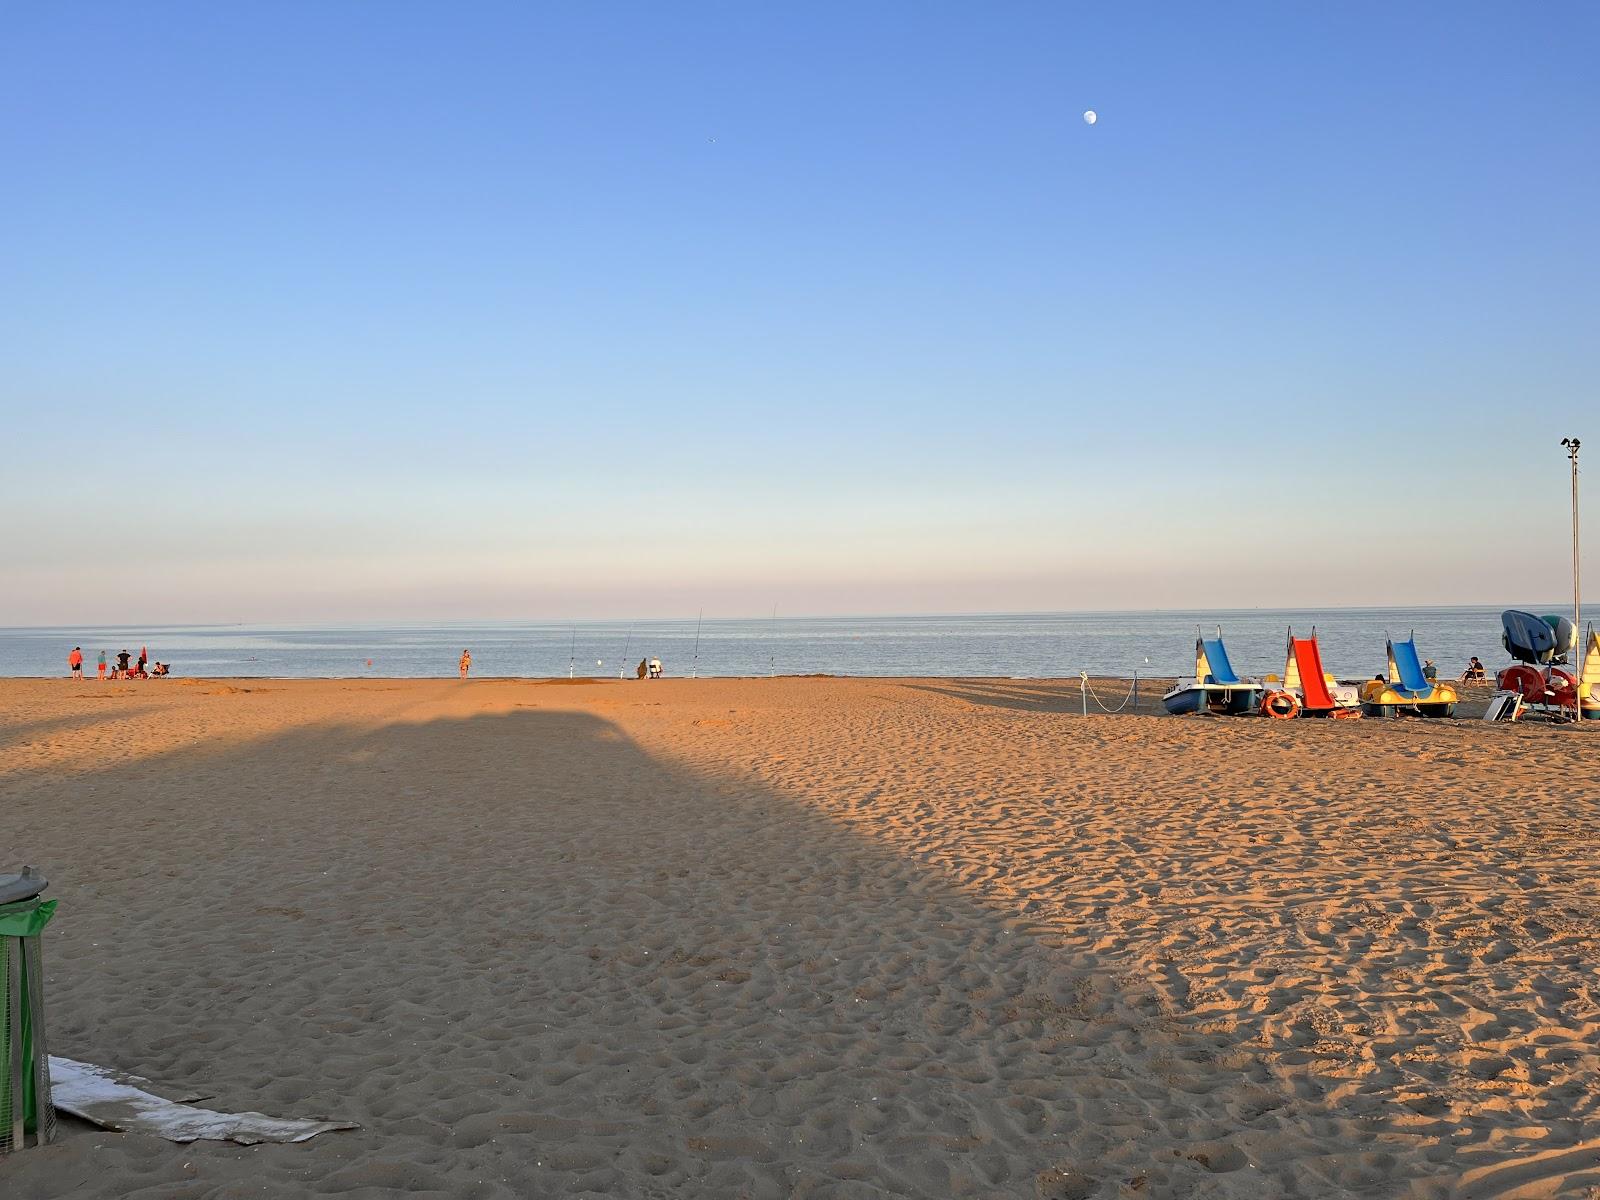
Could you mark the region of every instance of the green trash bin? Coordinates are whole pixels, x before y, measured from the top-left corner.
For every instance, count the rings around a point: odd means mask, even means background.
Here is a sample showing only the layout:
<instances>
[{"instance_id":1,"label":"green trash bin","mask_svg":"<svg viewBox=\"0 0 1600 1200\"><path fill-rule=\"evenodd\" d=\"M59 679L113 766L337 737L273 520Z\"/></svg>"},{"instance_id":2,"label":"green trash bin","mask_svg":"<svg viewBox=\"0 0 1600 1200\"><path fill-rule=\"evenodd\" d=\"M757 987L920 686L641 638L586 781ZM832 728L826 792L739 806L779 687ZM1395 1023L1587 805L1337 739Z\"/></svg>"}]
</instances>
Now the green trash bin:
<instances>
[{"instance_id":1,"label":"green trash bin","mask_svg":"<svg viewBox=\"0 0 1600 1200\"><path fill-rule=\"evenodd\" d=\"M22 1149L31 1133L37 1145L51 1141L54 1131L54 1112L50 1097L50 1077L44 1018L41 932L54 914L57 902L38 898L48 882L27 866L19 875L0 875L0 983L0 1154Z\"/></svg>"}]
</instances>

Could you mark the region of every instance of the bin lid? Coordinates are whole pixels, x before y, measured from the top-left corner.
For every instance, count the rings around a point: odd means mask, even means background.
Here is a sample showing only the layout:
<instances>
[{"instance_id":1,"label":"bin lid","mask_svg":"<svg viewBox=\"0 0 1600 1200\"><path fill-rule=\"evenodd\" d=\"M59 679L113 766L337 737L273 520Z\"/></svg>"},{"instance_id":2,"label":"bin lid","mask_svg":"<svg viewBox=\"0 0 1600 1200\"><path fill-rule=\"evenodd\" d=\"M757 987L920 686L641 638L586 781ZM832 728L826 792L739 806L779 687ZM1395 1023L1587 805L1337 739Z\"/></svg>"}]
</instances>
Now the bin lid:
<instances>
[{"instance_id":1,"label":"bin lid","mask_svg":"<svg viewBox=\"0 0 1600 1200\"><path fill-rule=\"evenodd\" d=\"M34 898L43 892L48 885L47 879L31 866L24 866L20 873L0 874L0 904L14 903Z\"/></svg>"}]
</instances>

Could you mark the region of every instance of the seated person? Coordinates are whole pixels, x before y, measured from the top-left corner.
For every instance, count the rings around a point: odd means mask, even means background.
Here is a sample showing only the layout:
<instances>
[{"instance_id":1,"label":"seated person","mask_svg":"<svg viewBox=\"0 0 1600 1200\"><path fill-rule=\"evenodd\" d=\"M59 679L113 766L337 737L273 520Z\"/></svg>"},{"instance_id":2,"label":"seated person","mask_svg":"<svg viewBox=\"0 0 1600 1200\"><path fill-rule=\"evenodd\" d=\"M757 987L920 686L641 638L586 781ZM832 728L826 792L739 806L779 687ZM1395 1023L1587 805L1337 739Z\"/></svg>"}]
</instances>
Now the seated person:
<instances>
[{"instance_id":1,"label":"seated person","mask_svg":"<svg viewBox=\"0 0 1600 1200\"><path fill-rule=\"evenodd\" d=\"M1436 682L1437 676L1437 668L1433 660L1429 659L1424 661L1423 672L1424 678L1430 683Z\"/></svg>"},{"instance_id":2,"label":"seated person","mask_svg":"<svg viewBox=\"0 0 1600 1200\"><path fill-rule=\"evenodd\" d=\"M1361 688L1361 697L1364 702L1375 702L1382 692L1388 688L1388 682L1382 674L1376 674L1372 680L1366 682Z\"/></svg>"},{"instance_id":3,"label":"seated person","mask_svg":"<svg viewBox=\"0 0 1600 1200\"><path fill-rule=\"evenodd\" d=\"M1484 666L1478 656L1472 656L1468 666L1462 676L1463 681L1482 681L1486 674Z\"/></svg>"}]
</instances>

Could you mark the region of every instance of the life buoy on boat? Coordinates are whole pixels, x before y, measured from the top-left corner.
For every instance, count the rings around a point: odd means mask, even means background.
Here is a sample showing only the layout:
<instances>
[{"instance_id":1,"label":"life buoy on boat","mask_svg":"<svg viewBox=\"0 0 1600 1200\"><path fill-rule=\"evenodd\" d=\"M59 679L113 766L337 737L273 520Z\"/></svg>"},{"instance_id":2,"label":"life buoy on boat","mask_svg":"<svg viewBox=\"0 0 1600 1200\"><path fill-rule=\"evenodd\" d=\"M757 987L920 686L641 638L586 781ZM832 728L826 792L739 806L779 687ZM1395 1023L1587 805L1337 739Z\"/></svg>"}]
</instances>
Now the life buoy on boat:
<instances>
[{"instance_id":1,"label":"life buoy on boat","mask_svg":"<svg viewBox=\"0 0 1600 1200\"><path fill-rule=\"evenodd\" d=\"M1298 716L1300 709L1300 702L1292 693L1284 691L1269 691L1263 698L1260 711L1264 716L1275 719L1290 719Z\"/></svg>"}]
</instances>

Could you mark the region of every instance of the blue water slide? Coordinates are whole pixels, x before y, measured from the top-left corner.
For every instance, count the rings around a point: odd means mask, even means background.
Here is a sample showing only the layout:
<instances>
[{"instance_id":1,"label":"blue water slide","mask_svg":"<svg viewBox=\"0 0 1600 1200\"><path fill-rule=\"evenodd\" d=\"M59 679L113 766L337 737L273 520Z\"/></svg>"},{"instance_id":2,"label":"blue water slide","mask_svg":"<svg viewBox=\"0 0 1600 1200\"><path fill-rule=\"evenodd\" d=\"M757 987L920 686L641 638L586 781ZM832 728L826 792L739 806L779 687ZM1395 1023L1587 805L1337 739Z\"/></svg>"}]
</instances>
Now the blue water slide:
<instances>
[{"instance_id":1,"label":"blue water slide","mask_svg":"<svg viewBox=\"0 0 1600 1200\"><path fill-rule=\"evenodd\" d=\"M1232 666L1222 640L1219 638L1214 640L1202 639L1202 645L1210 670L1211 679L1214 683L1222 685L1237 685L1241 683Z\"/></svg>"},{"instance_id":2,"label":"blue water slide","mask_svg":"<svg viewBox=\"0 0 1600 1200\"><path fill-rule=\"evenodd\" d=\"M1413 639L1390 643L1390 653L1395 664L1401 685L1397 690L1414 697L1431 694L1434 685L1426 677Z\"/></svg>"}]
</instances>

